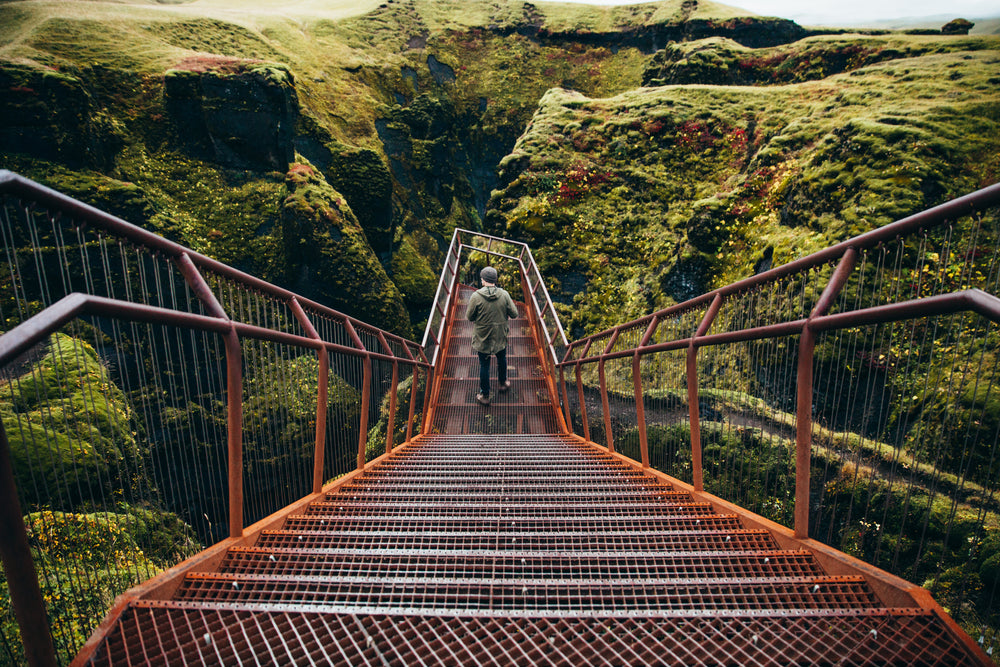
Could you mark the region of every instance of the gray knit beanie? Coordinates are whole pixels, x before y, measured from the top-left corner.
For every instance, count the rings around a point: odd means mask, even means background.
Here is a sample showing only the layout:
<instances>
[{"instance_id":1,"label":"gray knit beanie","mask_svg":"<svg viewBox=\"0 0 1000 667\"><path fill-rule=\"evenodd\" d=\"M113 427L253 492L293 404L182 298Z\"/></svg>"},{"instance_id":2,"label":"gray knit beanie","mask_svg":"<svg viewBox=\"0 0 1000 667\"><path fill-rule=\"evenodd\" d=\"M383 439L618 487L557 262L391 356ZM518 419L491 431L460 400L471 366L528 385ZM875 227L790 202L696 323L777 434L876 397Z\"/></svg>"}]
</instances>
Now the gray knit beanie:
<instances>
[{"instance_id":1,"label":"gray knit beanie","mask_svg":"<svg viewBox=\"0 0 1000 667\"><path fill-rule=\"evenodd\" d=\"M498 273L496 269L492 267L488 266L481 270L480 275L481 279L488 282L493 283L497 283L498 277Z\"/></svg>"}]
</instances>

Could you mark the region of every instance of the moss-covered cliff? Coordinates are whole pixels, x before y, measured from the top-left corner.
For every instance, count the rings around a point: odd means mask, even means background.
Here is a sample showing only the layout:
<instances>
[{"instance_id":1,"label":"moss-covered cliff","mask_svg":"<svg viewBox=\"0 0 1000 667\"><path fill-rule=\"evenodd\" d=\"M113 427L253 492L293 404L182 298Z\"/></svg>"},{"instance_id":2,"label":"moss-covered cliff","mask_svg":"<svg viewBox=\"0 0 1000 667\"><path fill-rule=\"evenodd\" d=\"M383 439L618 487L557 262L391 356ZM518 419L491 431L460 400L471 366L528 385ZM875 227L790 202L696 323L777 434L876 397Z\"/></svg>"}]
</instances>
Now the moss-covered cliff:
<instances>
[{"instance_id":1,"label":"moss-covered cliff","mask_svg":"<svg viewBox=\"0 0 1000 667\"><path fill-rule=\"evenodd\" d=\"M498 186L496 166L513 147L546 90L554 86L572 87L592 97L618 94L638 86L649 55L672 40L718 34L750 46L777 45L801 37L805 31L789 21L745 17L745 12L712 3L680 0L617 8L504 1L409 0L300 6L285 16L251 4L231 13L223 3L205 7L181 4L87 3L86 7L29 0L0 6L0 158L4 165L253 273L323 298L353 314L406 334L425 317L445 244L456 226L480 228L493 190ZM297 198L285 176L299 153L350 208L362 233L348 245L316 251L304 273L288 259L289 197ZM372 265L373 257L385 268L363 281L333 279Z\"/></svg>"}]
</instances>

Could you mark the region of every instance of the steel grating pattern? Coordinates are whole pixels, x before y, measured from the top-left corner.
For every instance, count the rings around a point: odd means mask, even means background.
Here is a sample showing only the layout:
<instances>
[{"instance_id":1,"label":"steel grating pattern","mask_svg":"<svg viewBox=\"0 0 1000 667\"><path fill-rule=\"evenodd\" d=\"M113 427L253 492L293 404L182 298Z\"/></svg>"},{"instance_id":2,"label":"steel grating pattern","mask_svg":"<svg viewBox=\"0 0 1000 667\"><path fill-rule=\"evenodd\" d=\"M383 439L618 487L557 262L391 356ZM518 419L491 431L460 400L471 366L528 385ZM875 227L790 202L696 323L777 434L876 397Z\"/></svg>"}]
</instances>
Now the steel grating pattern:
<instances>
[{"instance_id":1,"label":"steel grating pattern","mask_svg":"<svg viewBox=\"0 0 1000 667\"><path fill-rule=\"evenodd\" d=\"M474 401L476 365L468 345L471 324L455 321L433 423L440 432L399 449L332 493L287 517L280 529L261 531L254 545L231 548L210 572L188 572L170 601L134 600L102 639L90 660L94 665L438 665L936 665L945 666L981 664L941 616L919 609L886 609L862 576L828 576L809 551L781 549L769 531L746 528L735 514L722 513L588 445L561 435L526 318L512 323L511 390L486 408Z\"/></svg>"},{"instance_id":2,"label":"steel grating pattern","mask_svg":"<svg viewBox=\"0 0 1000 667\"><path fill-rule=\"evenodd\" d=\"M591 552L584 554L521 552L502 554L463 553L395 554L371 550L270 549L257 547L231 548L220 568L220 573L350 577L367 578L393 576L410 579L433 578L518 580L549 579L557 572L561 580L656 579L798 578L822 576L822 571L810 554L804 551L689 552L661 553L639 552Z\"/></svg>"},{"instance_id":3,"label":"steel grating pattern","mask_svg":"<svg viewBox=\"0 0 1000 667\"><path fill-rule=\"evenodd\" d=\"M638 580L570 581L509 581L446 579L372 579L294 576L290 577L199 574L187 578L174 599L184 601L350 608L361 608L384 611L433 611L439 609L467 611L601 611L610 612L688 610L826 610L876 607L878 602L861 577L824 577L790 580L701 580L678 582L649 579Z\"/></svg>"},{"instance_id":4,"label":"steel grating pattern","mask_svg":"<svg viewBox=\"0 0 1000 667\"><path fill-rule=\"evenodd\" d=\"M508 615L500 616L343 613L297 610L267 610L218 607L196 608L168 602L137 602L129 608L92 663L96 665L142 664L146 665L327 664L390 666L449 664L480 665L667 665L686 666L819 664L948 667L968 663L969 657L958 642L945 631L943 620L932 614L891 610L851 611L789 615L595 615L561 616Z\"/></svg>"}]
</instances>

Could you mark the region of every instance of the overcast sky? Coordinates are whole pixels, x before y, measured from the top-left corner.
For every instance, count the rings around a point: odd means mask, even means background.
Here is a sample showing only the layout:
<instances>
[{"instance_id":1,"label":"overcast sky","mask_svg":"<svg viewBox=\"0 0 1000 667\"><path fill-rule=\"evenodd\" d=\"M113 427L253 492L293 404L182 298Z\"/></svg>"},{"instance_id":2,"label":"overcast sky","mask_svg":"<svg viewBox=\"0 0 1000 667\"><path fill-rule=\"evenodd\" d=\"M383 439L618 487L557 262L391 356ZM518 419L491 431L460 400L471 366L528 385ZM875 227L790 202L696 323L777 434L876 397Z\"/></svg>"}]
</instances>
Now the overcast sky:
<instances>
[{"instance_id":1,"label":"overcast sky","mask_svg":"<svg viewBox=\"0 0 1000 667\"><path fill-rule=\"evenodd\" d=\"M1000 0L903 0L718 0L723 4L742 8L759 15L776 16L800 21L830 23L847 26L875 20L931 16L956 18L991 17L1000 16ZM607 5L636 4L636 0L559 0L564 1Z\"/></svg>"}]
</instances>

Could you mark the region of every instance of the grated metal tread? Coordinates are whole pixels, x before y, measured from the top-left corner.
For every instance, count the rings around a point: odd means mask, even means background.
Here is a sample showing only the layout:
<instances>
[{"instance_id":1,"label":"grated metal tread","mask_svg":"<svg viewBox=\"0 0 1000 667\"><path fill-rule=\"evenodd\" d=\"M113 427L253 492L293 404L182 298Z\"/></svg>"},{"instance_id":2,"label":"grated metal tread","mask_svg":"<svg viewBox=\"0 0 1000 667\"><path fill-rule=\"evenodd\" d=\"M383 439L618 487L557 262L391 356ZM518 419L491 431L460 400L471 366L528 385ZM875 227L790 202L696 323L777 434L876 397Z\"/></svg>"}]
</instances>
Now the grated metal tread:
<instances>
[{"instance_id":1,"label":"grated metal tread","mask_svg":"<svg viewBox=\"0 0 1000 667\"><path fill-rule=\"evenodd\" d=\"M715 612L708 614L578 614L570 615L506 614L491 616L450 613L415 614L343 613L308 610L273 610L205 605L198 608L171 602L137 602L130 605L94 657L94 665L259 664L340 664L384 667L421 664L522 665L657 665L696 666L739 665L778 666L816 664L946 667L977 664L935 614L903 610L875 610L744 615Z\"/></svg>"},{"instance_id":2,"label":"grated metal tread","mask_svg":"<svg viewBox=\"0 0 1000 667\"><path fill-rule=\"evenodd\" d=\"M640 511L651 516L656 516L692 512L699 504L691 502L689 494L680 494L674 502L641 503L637 502L626 505L605 502L588 504L564 503L555 504L531 503L516 505L494 502L490 503L478 502L457 503L433 502L409 503L405 505L373 502L350 502L336 499L326 502L313 504L313 508L324 508L319 511L346 511L363 513L367 516L421 516L430 514L443 516L536 517L626 516Z\"/></svg>"},{"instance_id":3,"label":"grated metal tread","mask_svg":"<svg viewBox=\"0 0 1000 667\"><path fill-rule=\"evenodd\" d=\"M401 580L284 576L251 576L194 573L187 576L174 598L179 601L195 602L358 608L387 612L447 609L451 611L579 611L602 612L706 610L754 611L856 609L880 606L861 577L819 577L799 579L743 580L702 579L682 582L652 579L640 580L573 581L421 579Z\"/></svg>"},{"instance_id":4,"label":"grated metal tread","mask_svg":"<svg viewBox=\"0 0 1000 667\"><path fill-rule=\"evenodd\" d=\"M739 529L743 526L736 515L708 514L697 515L683 514L649 518L642 516L621 517L614 519L599 517L588 519L568 517L514 519L499 516L489 517L439 517L431 515L404 517L388 517L378 518L359 516L315 513L306 515L290 515L286 521L284 528L290 530L383 531L405 531L414 532L460 530L470 532L488 532L515 533L541 531L577 532L582 531L624 531L639 532L665 530Z\"/></svg>"},{"instance_id":5,"label":"grated metal tread","mask_svg":"<svg viewBox=\"0 0 1000 667\"><path fill-rule=\"evenodd\" d=\"M259 546L287 548L364 549L379 549L395 551L416 550L489 550L493 551L532 550L567 551L616 550L684 551L702 548L715 551L724 550L773 549L777 546L769 532L759 530L707 531L690 533L681 531L639 534L625 532L617 533L602 533L584 532L573 534L540 533L520 535L496 535L459 532L393 533L386 532L364 534L315 531L275 531L262 531L258 541Z\"/></svg>"},{"instance_id":6,"label":"grated metal tread","mask_svg":"<svg viewBox=\"0 0 1000 667\"><path fill-rule=\"evenodd\" d=\"M510 554L439 552L428 554L390 554L380 551L301 549L271 549L259 547L237 547L228 552L218 571L227 573L348 577L432 577L514 579L634 579L644 577L664 579L814 577L822 575L822 571L808 551L789 551L591 552L580 554L523 551Z\"/></svg>"}]
</instances>

